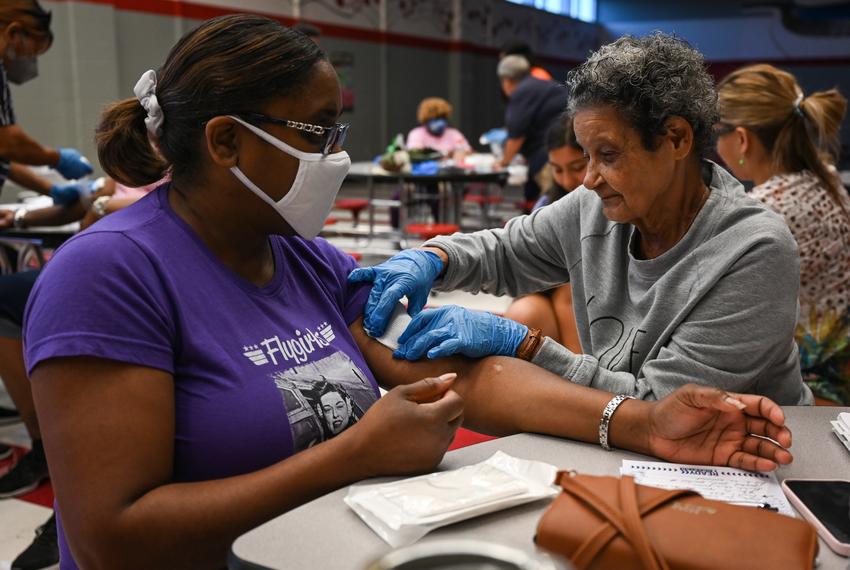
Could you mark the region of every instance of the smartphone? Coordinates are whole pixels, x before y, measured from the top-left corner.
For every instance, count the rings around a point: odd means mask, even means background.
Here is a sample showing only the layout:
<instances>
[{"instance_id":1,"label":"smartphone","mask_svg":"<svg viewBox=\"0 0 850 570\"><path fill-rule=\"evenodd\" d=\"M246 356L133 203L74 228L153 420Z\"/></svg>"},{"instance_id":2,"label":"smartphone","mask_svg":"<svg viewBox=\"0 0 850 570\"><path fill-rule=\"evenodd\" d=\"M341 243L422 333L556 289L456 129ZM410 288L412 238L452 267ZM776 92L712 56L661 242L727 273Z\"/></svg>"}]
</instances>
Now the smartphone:
<instances>
[{"instance_id":1,"label":"smartphone","mask_svg":"<svg viewBox=\"0 0 850 570\"><path fill-rule=\"evenodd\" d=\"M785 479L781 484L789 500L805 519L815 526L818 534L826 543L830 549L842 556L850 557L850 480Z\"/></svg>"}]
</instances>

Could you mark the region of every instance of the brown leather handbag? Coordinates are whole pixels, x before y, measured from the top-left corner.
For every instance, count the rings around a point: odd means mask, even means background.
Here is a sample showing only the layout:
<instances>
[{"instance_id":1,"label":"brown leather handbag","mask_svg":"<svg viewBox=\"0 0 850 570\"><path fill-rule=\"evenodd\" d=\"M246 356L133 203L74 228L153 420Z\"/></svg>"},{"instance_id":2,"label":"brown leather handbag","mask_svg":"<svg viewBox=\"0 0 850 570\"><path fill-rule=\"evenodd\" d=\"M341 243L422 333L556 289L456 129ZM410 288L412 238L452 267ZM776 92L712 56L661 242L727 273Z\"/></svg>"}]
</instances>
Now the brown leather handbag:
<instances>
[{"instance_id":1,"label":"brown leather handbag","mask_svg":"<svg viewBox=\"0 0 850 570\"><path fill-rule=\"evenodd\" d=\"M675 570L812 569L818 548L816 532L808 522L761 509L705 499L693 491L660 489L635 484L633 477L605 477L582 475L564 471L558 474L557 483L563 490L545 513L538 526L535 542L544 549L567 558L580 570Z\"/></svg>"}]
</instances>

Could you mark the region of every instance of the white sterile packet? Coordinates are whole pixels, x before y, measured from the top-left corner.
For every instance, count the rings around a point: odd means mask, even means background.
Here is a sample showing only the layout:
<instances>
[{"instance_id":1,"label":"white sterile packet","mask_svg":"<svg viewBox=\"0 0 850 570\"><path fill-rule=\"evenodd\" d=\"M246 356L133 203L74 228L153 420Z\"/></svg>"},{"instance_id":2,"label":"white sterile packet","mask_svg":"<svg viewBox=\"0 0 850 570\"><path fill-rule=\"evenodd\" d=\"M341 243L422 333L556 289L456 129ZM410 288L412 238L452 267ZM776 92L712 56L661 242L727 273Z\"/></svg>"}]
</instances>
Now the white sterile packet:
<instances>
[{"instance_id":1,"label":"white sterile packet","mask_svg":"<svg viewBox=\"0 0 850 570\"><path fill-rule=\"evenodd\" d=\"M399 302L394 308L393 312L390 317L384 335L375 339L385 346L394 351L399 347L398 340L409 324L412 319L408 314L405 306Z\"/></svg>"},{"instance_id":2,"label":"white sterile packet","mask_svg":"<svg viewBox=\"0 0 850 570\"><path fill-rule=\"evenodd\" d=\"M388 483L352 486L344 500L381 538L394 547L411 544L434 529L484 514L545 498L553 497L559 492L554 483L558 468L547 463L516 458L498 450L493 456L483 462L453 470L424 475Z\"/></svg>"}]
</instances>

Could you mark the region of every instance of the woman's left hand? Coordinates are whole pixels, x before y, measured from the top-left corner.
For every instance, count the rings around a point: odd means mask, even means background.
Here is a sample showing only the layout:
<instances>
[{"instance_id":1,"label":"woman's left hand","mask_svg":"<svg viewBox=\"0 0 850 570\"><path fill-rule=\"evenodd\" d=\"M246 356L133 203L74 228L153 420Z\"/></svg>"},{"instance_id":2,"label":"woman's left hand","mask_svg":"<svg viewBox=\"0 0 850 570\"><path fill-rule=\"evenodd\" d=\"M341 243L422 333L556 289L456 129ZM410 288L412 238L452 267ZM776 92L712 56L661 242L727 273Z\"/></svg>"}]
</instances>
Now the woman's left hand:
<instances>
[{"instance_id":1,"label":"woman's left hand","mask_svg":"<svg viewBox=\"0 0 850 570\"><path fill-rule=\"evenodd\" d=\"M13 227L14 223L14 218L15 212L12 210L0 209L0 229L7 229Z\"/></svg>"},{"instance_id":2,"label":"woman's left hand","mask_svg":"<svg viewBox=\"0 0 850 570\"><path fill-rule=\"evenodd\" d=\"M762 396L728 393L715 388L690 384L677 390L654 405L649 416L649 453L666 460L681 463L722 465L756 471L770 471L794 460L787 448L791 446L792 434L785 424L785 417L781 408L771 400Z\"/></svg>"},{"instance_id":3,"label":"woman's left hand","mask_svg":"<svg viewBox=\"0 0 850 570\"><path fill-rule=\"evenodd\" d=\"M476 358L492 355L515 356L517 349L528 333L528 328L520 323L485 312L471 310L461 307L449 305L423 311L414 317L398 340L399 348L394 352L394 357L417 361L426 355L430 359L442 358L455 354L462 354L469 357Z\"/></svg>"}]
</instances>

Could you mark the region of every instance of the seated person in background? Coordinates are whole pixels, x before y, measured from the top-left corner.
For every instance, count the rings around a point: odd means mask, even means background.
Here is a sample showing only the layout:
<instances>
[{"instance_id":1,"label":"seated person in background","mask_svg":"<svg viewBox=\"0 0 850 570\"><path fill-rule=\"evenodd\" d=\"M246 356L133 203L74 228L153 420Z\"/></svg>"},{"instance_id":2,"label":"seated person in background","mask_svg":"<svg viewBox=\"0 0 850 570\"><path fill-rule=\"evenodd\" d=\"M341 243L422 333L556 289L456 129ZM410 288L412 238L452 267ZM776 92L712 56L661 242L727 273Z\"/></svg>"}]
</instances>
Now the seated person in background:
<instances>
[{"instance_id":1,"label":"seated person in background","mask_svg":"<svg viewBox=\"0 0 850 570\"><path fill-rule=\"evenodd\" d=\"M449 102L444 99L436 97L429 97L420 102L417 112L417 119L420 125L411 130L407 137L406 144L407 149L433 149L448 157L454 157L457 161L472 150L467 140L459 130L449 126L453 109Z\"/></svg>"},{"instance_id":2,"label":"seated person in background","mask_svg":"<svg viewBox=\"0 0 850 570\"><path fill-rule=\"evenodd\" d=\"M845 114L847 101L836 89L805 95L793 75L765 63L736 70L719 83L720 119L715 128L717 152L735 176L756 183L750 195L783 216L796 240L800 253L800 318L797 334L804 377L817 395L841 403L850 404L850 342L840 342L850 336L850 197L838 178L832 163L839 146L838 131ZM844 350L834 349L843 344Z\"/></svg>"},{"instance_id":3,"label":"seated person in background","mask_svg":"<svg viewBox=\"0 0 850 570\"><path fill-rule=\"evenodd\" d=\"M506 311L505 317L525 325L530 328L540 329L542 334L562 344L573 352L578 353L582 352L572 305L572 285L566 284L543 292L524 296L514 301ZM572 118L563 115L549 129L546 136L546 145L550 169L553 180L551 187L542 195L535 206L535 210L557 201L582 184L586 171L587 161L580 146L575 139Z\"/></svg>"},{"instance_id":4,"label":"seated person in background","mask_svg":"<svg viewBox=\"0 0 850 570\"><path fill-rule=\"evenodd\" d=\"M461 423L495 435L527 431L597 442L601 412L614 395L574 384L517 359L492 358L476 362L460 358L414 363L393 359L390 350L364 332L361 315L370 288L346 282L355 261L317 236L351 162L338 144L340 91L336 73L318 47L303 35L259 15L234 15L208 20L179 40L158 73L147 71L136 85L137 96L106 108L97 134L100 164L111 175L129 186L151 183L170 171L172 182L65 243L44 270L28 304L25 328L26 359L57 500L62 568L223 568L231 542L247 530L330 491L368 477L414 473L436 467ZM657 402L623 401L610 424L613 445L681 462L723 464L764 471L792 461L782 410L769 399L690 385ZM339 403L322 384L330 382L343 397L346 430L326 407ZM391 390L380 398L378 382Z\"/></svg>"},{"instance_id":5,"label":"seated person in background","mask_svg":"<svg viewBox=\"0 0 850 570\"><path fill-rule=\"evenodd\" d=\"M32 441L30 451L21 456L13 467L0 477L0 499L21 496L35 489L50 476L41 438L41 432L33 401L31 387L25 371L21 333L25 307L40 271L33 270L0 276L0 376ZM140 188L128 188L107 177L101 188L91 195L90 207L85 210L83 199L66 206L59 206L30 210L18 220L22 228L30 224L39 226L62 225L83 218L81 226L86 227L106 215L129 205L153 189L153 185ZM23 560L40 559L51 550L55 550L58 563L57 536L49 528L56 525L52 516L36 533L35 542L14 561L24 564ZM0 458L11 453L10 447L0 443ZM7 414L11 414L11 410L0 409ZM18 568L14 562L11 568Z\"/></svg>"},{"instance_id":6,"label":"seated person in background","mask_svg":"<svg viewBox=\"0 0 850 570\"><path fill-rule=\"evenodd\" d=\"M429 97L420 102L417 112L417 119L421 125L409 131L406 142L406 147L410 150L431 149L439 152L445 157L458 161L471 152L472 148L462 133L449 125L453 109L449 102L444 99L436 97ZM413 201L414 204L427 201L432 216L435 222L439 222L439 203L437 198L438 188L436 183L417 184L418 194L432 194L421 201ZM391 227L399 228L399 209L394 207L390 209L390 217ZM402 193L397 191L392 197L397 200Z\"/></svg>"},{"instance_id":7,"label":"seated person in background","mask_svg":"<svg viewBox=\"0 0 850 570\"><path fill-rule=\"evenodd\" d=\"M589 159L583 186L546 208L511 220L504 228L443 237L426 242L423 249L404 251L375 268L358 268L350 279L375 283L364 315L368 333L380 337L390 312L402 296L415 300L426 298L431 287L518 296L571 282L574 312L584 354L579 354L519 323L486 313L449 306L418 313L400 338L396 356L413 360L459 354L476 357L491 354L531 357L532 362L578 384L647 399L661 399L683 384L694 382L723 389L766 395L785 405L812 404L813 396L801 377L795 335L799 273L797 247L782 217L744 193L742 185L717 165L703 159L711 145L711 130L717 119L717 95L701 54L677 38L660 33L636 39L626 36L599 49L569 75L570 111L577 140ZM410 302L412 316L425 304Z\"/></svg>"},{"instance_id":8,"label":"seated person in background","mask_svg":"<svg viewBox=\"0 0 850 570\"><path fill-rule=\"evenodd\" d=\"M92 202L92 206L87 211L81 221L81 229L85 229L103 217L127 207L134 203L168 180L167 176L153 183L138 187L130 187L122 184L111 178L107 177L98 195Z\"/></svg>"},{"instance_id":9,"label":"seated person in background","mask_svg":"<svg viewBox=\"0 0 850 570\"><path fill-rule=\"evenodd\" d=\"M548 165L552 174L553 184L538 200L533 209L536 210L553 203L581 185L586 174L587 160L583 154L583 150L576 140L571 116L565 115L556 120L547 131L546 135L545 144L548 156Z\"/></svg>"}]
</instances>

